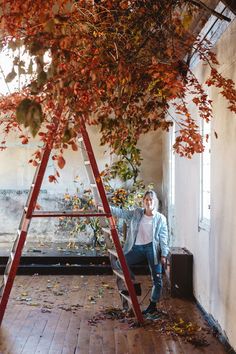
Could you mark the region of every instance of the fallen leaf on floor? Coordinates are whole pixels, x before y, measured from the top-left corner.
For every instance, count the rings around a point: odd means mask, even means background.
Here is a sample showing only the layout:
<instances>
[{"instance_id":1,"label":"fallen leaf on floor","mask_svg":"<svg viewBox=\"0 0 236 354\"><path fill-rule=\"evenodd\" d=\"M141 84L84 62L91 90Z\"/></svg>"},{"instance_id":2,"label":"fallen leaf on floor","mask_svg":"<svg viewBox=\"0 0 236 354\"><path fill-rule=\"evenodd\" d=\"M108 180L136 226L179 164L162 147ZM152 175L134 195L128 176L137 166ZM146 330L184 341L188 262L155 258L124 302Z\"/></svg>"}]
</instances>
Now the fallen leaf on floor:
<instances>
[{"instance_id":1,"label":"fallen leaf on floor","mask_svg":"<svg viewBox=\"0 0 236 354\"><path fill-rule=\"evenodd\" d=\"M72 307L71 306L63 305L59 305L58 308L63 310L66 311L72 311Z\"/></svg>"},{"instance_id":2,"label":"fallen leaf on floor","mask_svg":"<svg viewBox=\"0 0 236 354\"><path fill-rule=\"evenodd\" d=\"M90 302L91 303L95 304L96 302L95 298L93 296L89 296L88 299Z\"/></svg>"},{"instance_id":3,"label":"fallen leaf on floor","mask_svg":"<svg viewBox=\"0 0 236 354\"><path fill-rule=\"evenodd\" d=\"M79 304L75 304L71 306L73 310L80 309L78 308L83 308L84 306Z\"/></svg>"},{"instance_id":4,"label":"fallen leaf on floor","mask_svg":"<svg viewBox=\"0 0 236 354\"><path fill-rule=\"evenodd\" d=\"M30 302L26 304L30 306L36 307L40 306L40 303L33 302Z\"/></svg>"},{"instance_id":5,"label":"fallen leaf on floor","mask_svg":"<svg viewBox=\"0 0 236 354\"><path fill-rule=\"evenodd\" d=\"M51 310L47 308L41 308L41 312L44 313L51 313Z\"/></svg>"},{"instance_id":6,"label":"fallen leaf on floor","mask_svg":"<svg viewBox=\"0 0 236 354\"><path fill-rule=\"evenodd\" d=\"M53 294L56 296L61 296L65 294L64 292L60 291L53 291Z\"/></svg>"},{"instance_id":7,"label":"fallen leaf on floor","mask_svg":"<svg viewBox=\"0 0 236 354\"><path fill-rule=\"evenodd\" d=\"M44 307L42 308L52 309L54 307L52 305L46 304L42 306Z\"/></svg>"},{"instance_id":8,"label":"fallen leaf on floor","mask_svg":"<svg viewBox=\"0 0 236 354\"><path fill-rule=\"evenodd\" d=\"M27 302L31 301L33 299L31 297L23 296L18 296L17 298L16 296L16 301L20 301Z\"/></svg>"},{"instance_id":9,"label":"fallen leaf on floor","mask_svg":"<svg viewBox=\"0 0 236 354\"><path fill-rule=\"evenodd\" d=\"M101 297L99 298L103 297L104 293L104 289L103 288L99 288L98 291L98 297Z\"/></svg>"},{"instance_id":10,"label":"fallen leaf on floor","mask_svg":"<svg viewBox=\"0 0 236 354\"><path fill-rule=\"evenodd\" d=\"M103 282L102 283L102 287L109 289L109 290L113 290L115 288L111 286L107 283Z\"/></svg>"}]
</instances>

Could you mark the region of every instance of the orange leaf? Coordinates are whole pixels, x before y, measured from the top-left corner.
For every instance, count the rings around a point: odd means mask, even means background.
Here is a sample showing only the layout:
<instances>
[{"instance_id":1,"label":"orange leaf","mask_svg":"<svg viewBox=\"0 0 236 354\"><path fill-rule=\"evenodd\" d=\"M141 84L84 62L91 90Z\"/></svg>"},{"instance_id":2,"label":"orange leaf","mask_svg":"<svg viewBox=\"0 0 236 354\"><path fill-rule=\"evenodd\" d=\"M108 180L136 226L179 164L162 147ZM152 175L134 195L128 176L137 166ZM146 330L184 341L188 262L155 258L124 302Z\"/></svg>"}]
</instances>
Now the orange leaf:
<instances>
[{"instance_id":1,"label":"orange leaf","mask_svg":"<svg viewBox=\"0 0 236 354\"><path fill-rule=\"evenodd\" d=\"M58 167L61 169L63 169L65 165L66 161L65 163L65 160L62 155L59 155L57 159Z\"/></svg>"},{"instance_id":2,"label":"orange leaf","mask_svg":"<svg viewBox=\"0 0 236 354\"><path fill-rule=\"evenodd\" d=\"M78 148L77 144L73 141L72 142L71 144L72 148L73 151L78 151Z\"/></svg>"},{"instance_id":3,"label":"orange leaf","mask_svg":"<svg viewBox=\"0 0 236 354\"><path fill-rule=\"evenodd\" d=\"M120 3L120 7L124 10L128 9L129 3L128 5L128 1L125 0Z\"/></svg>"}]
</instances>

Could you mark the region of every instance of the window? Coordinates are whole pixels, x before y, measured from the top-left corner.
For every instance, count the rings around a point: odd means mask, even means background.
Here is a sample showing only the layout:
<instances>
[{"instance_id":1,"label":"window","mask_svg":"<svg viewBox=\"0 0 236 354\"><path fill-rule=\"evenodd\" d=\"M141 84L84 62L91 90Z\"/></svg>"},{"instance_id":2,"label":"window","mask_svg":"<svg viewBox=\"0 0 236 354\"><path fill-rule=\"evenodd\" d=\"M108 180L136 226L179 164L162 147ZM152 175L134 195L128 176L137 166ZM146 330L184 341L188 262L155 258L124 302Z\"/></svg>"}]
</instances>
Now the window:
<instances>
[{"instance_id":1,"label":"window","mask_svg":"<svg viewBox=\"0 0 236 354\"><path fill-rule=\"evenodd\" d=\"M169 142L170 140L169 152L170 150L169 157L169 169L170 173L169 178L169 203L171 208L173 208L175 204L175 157L173 149L173 146L175 142L175 123L172 127L172 131L170 133L170 137Z\"/></svg>"},{"instance_id":2,"label":"window","mask_svg":"<svg viewBox=\"0 0 236 354\"><path fill-rule=\"evenodd\" d=\"M175 155L173 149L173 145L175 141L175 123L172 127L172 129L169 134L169 188L168 215L168 223L170 232L169 233L169 238L170 245L172 245L174 236L174 232L175 214Z\"/></svg>"},{"instance_id":3,"label":"window","mask_svg":"<svg viewBox=\"0 0 236 354\"><path fill-rule=\"evenodd\" d=\"M205 150L200 157L200 225L199 223L200 228L206 229L208 230L210 226L210 179L211 157L211 141L210 134L211 124L204 121L202 121L202 134L204 141Z\"/></svg>"}]
</instances>

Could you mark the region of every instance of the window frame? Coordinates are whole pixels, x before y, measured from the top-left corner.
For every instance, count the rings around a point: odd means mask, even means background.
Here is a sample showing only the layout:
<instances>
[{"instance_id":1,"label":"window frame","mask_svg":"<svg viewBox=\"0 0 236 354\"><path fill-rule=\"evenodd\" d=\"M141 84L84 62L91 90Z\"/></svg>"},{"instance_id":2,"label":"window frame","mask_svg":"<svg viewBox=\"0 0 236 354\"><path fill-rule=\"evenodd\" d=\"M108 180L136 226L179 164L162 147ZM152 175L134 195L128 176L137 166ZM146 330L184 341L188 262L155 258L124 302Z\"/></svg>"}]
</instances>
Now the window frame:
<instances>
[{"instance_id":1,"label":"window frame","mask_svg":"<svg viewBox=\"0 0 236 354\"><path fill-rule=\"evenodd\" d=\"M205 149L200 156L200 171L199 200L199 226L198 224L199 231L202 229L206 231L210 231L211 217L211 122L206 123L208 122L202 120L201 125L201 130L203 138L205 142ZM204 214L205 206L204 207L205 199L204 195L205 193L209 193L209 202L208 206L209 212L209 217L206 217L206 214ZM208 181L209 185L209 190L204 190L204 178L206 178L206 173L203 171L207 168L206 167L208 168L207 174L209 179ZM206 136L208 133L208 142L206 142ZM206 158L208 162L203 162L206 161Z\"/></svg>"}]
</instances>

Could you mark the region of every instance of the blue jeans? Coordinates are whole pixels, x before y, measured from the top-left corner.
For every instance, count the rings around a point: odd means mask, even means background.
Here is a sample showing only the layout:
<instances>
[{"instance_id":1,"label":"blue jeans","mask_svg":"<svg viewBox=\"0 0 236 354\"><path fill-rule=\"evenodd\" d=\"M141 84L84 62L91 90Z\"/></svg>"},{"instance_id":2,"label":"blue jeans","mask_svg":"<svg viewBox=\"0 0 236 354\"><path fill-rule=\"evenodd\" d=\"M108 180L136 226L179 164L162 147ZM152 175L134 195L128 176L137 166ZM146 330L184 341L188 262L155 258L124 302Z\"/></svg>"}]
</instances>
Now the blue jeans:
<instances>
[{"instance_id":1,"label":"blue jeans","mask_svg":"<svg viewBox=\"0 0 236 354\"><path fill-rule=\"evenodd\" d=\"M161 263L159 263L155 265L154 262L154 258L153 247L152 243L148 243L150 244L142 245L134 245L132 249L125 256L128 265L130 269L131 266L139 263L145 260L147 260L151 274L153 284L150 301L155 302L155 303L159 301L161 295L162 285L162 267ZM130 270L131 275L131 277L134 281L135 277L132 271Z\"/></svg>"}]
</instances>

